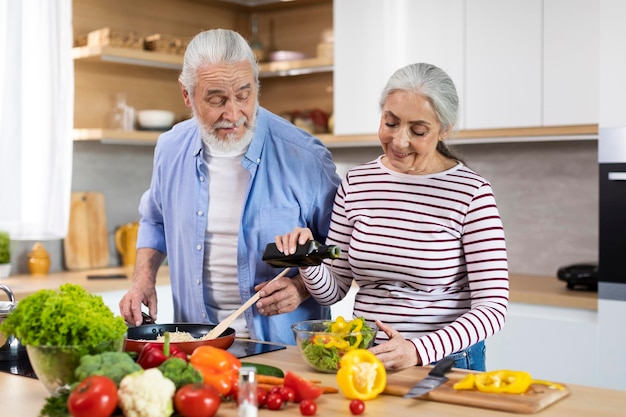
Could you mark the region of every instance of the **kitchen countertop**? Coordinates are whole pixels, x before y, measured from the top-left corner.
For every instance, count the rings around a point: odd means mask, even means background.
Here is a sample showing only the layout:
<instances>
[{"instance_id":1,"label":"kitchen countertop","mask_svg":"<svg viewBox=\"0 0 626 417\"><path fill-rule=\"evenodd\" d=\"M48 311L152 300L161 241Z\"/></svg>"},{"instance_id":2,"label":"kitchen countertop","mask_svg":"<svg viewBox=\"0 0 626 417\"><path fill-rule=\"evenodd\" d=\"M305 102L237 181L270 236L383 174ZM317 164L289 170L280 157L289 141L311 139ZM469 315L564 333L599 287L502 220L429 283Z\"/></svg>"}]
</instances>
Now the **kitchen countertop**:
<instances>
[{"instance_id":1,"label":"kitchen countertop","mask_svg":"<svg viewBox=\"0 0 626 417\"><path fill-rule=\"evenodd\" d=\"M622 391L568 384L571 394L539 412L542 417L580 417L592 415L599 417L621 417L626 406L626 397ZM418 415L422 417L501 417L515 415L511 413L427 400L408 400L401 397L382 394L375 400L367 401L365 414L370 416L387 415L393 412L396 417L405 417ZM3 415L28 416L37 416L49 394L38 380L0 372L0 403L2 407ZM246 360L280 367L283 371L289 370L305 378L321 380L322 385L337 387L335 375L318 373L307 367L294 346L289 346L284 350L276 351L255 356ZM351 416L348 405L349 401L340 393L325 394L317 400L318 408L316 415ZM419 367L411 367L395 374L389 378L409 377L416 381L422 378L427 369ZM233 403L223 403L218 412L219 417L236 416L238 412ZM285 417L301 415L296 404L289 404L280 411L280 415ZM277 416L276 412L264 408L259 411L259 416ZM465 371L454 371L449 374L450 378L463 376Z\"/></svg>"},{"instance_id":2,"label":"kitchen countertop","mask_svg":"<svg viewBox=\"0 0 626 417\"><path fill-rule=\"evenodd\" d=\"M62 284L68 282L79 284L89 291L95 293L122 290L129 288L133 267L118 267L86 271L58 272L43 276L21 275L14 275L8 278L0 279L0 283L4 284L10 287L18 300L40 289L56 289ZM566 288L566 283L554 277L526 275L511 273L510 278L510 302L533 304L547 306L593 310L597 310L597 292L570 290ZM169 269L165 266L160 268L157 278L157 286L169 285ZM125 274L128 279L87 279L87 275L106 275L108 274Z\"/></svg>"}]
</instances>

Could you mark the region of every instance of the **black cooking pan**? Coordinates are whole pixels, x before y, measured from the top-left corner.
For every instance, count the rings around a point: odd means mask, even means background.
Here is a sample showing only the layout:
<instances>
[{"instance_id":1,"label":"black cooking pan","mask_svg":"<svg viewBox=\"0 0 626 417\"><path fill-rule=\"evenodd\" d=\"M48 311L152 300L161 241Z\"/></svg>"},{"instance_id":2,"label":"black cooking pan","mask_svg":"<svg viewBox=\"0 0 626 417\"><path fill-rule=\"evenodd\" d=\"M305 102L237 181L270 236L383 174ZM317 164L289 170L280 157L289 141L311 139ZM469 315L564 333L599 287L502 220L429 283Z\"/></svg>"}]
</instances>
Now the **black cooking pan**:
<instances>
[{"instance_id":1,"label":"black cooking pan","mask_svg":"<svg viewBox=\"0 0 626 417\"><path fill-rule=\"evenodd\" d=\"M159 324L153 323L128 328L125 344L125 350L129 352L135 352L139 353L145 344L155 340L158 336L162 336L166 331L172 333L177 332L188 332L195 338L200 338L210 332L216 325L211 324L185 323ZM191 356L196 347L208 345L224 349L228 349L234 341L235 337L235 330L229 327L217 338L209 340L199 340L191 342L175 342L170 344Z\"/></svg>"}]
</instances>

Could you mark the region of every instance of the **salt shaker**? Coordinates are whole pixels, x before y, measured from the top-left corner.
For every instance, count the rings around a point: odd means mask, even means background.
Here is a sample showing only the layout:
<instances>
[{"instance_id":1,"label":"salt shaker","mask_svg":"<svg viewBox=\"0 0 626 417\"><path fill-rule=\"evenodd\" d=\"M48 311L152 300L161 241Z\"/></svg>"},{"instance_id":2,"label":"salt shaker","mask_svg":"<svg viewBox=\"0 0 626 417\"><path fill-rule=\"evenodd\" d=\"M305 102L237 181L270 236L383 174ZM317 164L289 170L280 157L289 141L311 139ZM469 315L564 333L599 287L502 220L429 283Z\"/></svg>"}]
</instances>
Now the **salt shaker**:
<instances>
[{"instance_id":1,"label":"salt shaker","mask_svg":"<svg viewBox=\"0 0 626 417\"><path fill-rule=\"evenodd\" d=\"M257 385L256 368L248 366L242 366L239 371L238 390L237 400L238 404L238 417L257 417L258 413L257 392Z\"/></svg>"}]
</instances>

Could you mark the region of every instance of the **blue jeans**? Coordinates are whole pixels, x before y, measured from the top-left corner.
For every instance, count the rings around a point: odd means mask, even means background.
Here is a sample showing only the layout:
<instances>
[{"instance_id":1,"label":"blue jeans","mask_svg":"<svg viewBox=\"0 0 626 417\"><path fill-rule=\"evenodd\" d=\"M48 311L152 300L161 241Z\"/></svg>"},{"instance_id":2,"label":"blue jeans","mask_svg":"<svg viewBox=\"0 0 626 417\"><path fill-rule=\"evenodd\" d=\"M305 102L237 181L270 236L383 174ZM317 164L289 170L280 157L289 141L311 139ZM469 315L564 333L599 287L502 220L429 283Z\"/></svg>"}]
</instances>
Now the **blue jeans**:
<instances>
[{"instance_id":1,"label":"blue jeans","mask_svg":"<svg viewBox=\"0 0 626 417\"><path fill-rule=\"evenodd\" d=\"M456 361L453 367L478 371L486 371L486 365L485 361L486 355L486 349L484 341L481 341L463 350L450 355L448 356Z\"/></svg>"}]
</instances>

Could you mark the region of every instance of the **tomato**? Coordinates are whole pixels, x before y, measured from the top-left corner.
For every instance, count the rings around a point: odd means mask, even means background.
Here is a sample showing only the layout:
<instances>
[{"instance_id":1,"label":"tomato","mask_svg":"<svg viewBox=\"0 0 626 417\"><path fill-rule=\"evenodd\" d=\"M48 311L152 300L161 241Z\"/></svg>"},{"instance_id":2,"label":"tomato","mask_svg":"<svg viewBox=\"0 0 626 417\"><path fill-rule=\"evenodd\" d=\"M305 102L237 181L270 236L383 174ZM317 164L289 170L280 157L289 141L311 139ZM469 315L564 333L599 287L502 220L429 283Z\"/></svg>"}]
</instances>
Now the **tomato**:
<instances>
[{"instance_id":1,"label":"tomato","mask_svg":"<svg viewBox=\"0 0 626 417\"><path fill-rule=\"evenodd\" d=\"M300 402L303 400L314 400L322 395L323 391L320 387L316 386L303 378L288 370L285 375L284 382L284 386L293 389L295 394L295 402Z\"/></svg>"},{"instance_id":2,"label":"tomato","mask_svg":"<svg viewBox=\"0 0 626 417\"><path fill-rule=\"evenodd\" d=\"M284 386L280 388L279 393L285 403L291 402L295 402L295 393L293 389L289 387L284 387Z\"/></svg>"},{"instance_id":3,"label":"tomato","mask_svg":"<svg viewBox=\"0 0 626 417\"><path fill-rule=\"evenodd\" d=\"M263 388L259 387L257 389L257 402L259 407L266 405L267 400L268 396L268 392Z\"/></svg>"},{"instance_id":4,"label":"tomato","mask_svg":"<svg viewBox=\"0 0 626 417\"><path fill-rule=\"evenodd\" d=\"M365 404L362 400L358 399L355 399L351 401L349 406L350 410L353 415L359 415L363 413L365 409Z\"/></svg>"},{"instance_id":5,"label":"tomato","mask_svg":"<svg viewBox=\"0 0 626 417\"><path fill-rule=\"evenodd\" d=\"M310 416L315 415L317 410L317 406L314 400L305 400L301 401L299 406L301 414L305 416Z\"/></svg>"},{"instance_id":6,"label":"tomato","mask_svg":"<svg viewBox=\"0 0 626 417\"><path fill-rule=\"evenodd\" d=\"M268 394L280 394L280 392L283 387L279 385L274 385L276 386L271 386L273 387L269 390Z\"/></svg>"},{"instance_id":7,"label":"tomato","mask_svg":"<svg viewBox=\"0 0 626 417\"><path fill-rule=\"evenodd\" d=\"M204 384L186 384L176 391L174 398L174 405L178 413L184 417L211 417L215 415L221 403L221 398L218 392L211 386Z\"/></svg>"},{"instance_id":8,"label":"tomato","mask_svg":"<svg viewBox=\"0 0 626 417\"><path fill-rule=\"evenodd\" d=\"M71 415L75 417L110 417L117 407L118 398L117 391L117 387L114 381L107 377L98 375L93 375L82 380L71 392L68 398L67 407Z\"/></svg>"},{"instance_id":9,"label":"tomato","mask_svg":"<svg viewBox=\"0 0 626 417\"><path fill-rule=\"evenodd\" d=\"M266 403L268 409L273 410L279 410L282 406L283 404L283 400L279 393L272 393L268 395Z\"/></svg>"}]
</instances>

